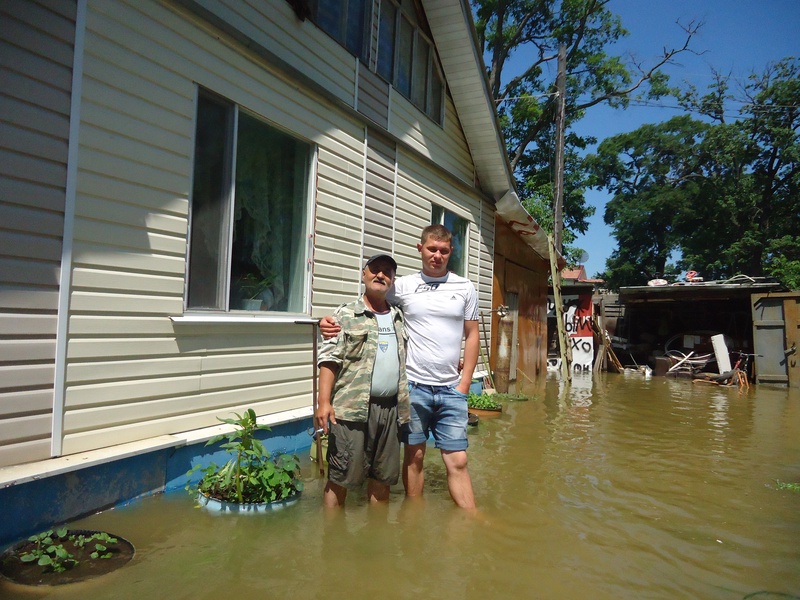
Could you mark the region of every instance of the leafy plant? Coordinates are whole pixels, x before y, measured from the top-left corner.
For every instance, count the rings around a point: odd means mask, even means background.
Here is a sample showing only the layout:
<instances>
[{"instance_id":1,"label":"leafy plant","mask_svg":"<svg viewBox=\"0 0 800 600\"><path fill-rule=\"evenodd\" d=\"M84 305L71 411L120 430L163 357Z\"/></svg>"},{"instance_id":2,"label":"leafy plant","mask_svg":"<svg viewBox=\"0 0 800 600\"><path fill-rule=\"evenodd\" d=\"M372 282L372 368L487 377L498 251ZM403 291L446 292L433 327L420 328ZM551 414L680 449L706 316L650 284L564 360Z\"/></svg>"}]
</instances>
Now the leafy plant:
<instances>
[{"instance_id":1,"label":"leafy plant","mask_svg":"<svg viewBox=\"0 0 800 600\"><path fill-rule=\"evenodd\" d=\"M776 480L777 489L782 490L790 490L796 492L800 492L800 483L791 483L783 482L779 480Z\"/></svg>"},{"instance_id":2,"label":"leafy plant","mask_svg":"<svg viewBox=\"0 0 800 600\"><path fill-rule=\"evenodd\" d=\"M481 410L502 410L502 405L494 399L491 395L483 393L479 395L473 392L469 392L467 399L468 403L468 407Z\"/></svg>"},{"instance_id":3,"label":"leafy plant","mask_svg":"<svg viewBox=\"0 0 800 600\"><path fill-rule=\"evenodd\" d=\"M194 494L196 490L205 495L225 502L240 503L267 503L282 500L293 496L302 491L304 485L299 479L299 463L296 456L283 453L273 456L267 451L263 444L255 435L260 430L270 431L269 425L258 425L256 415L253 409L248 409L241 415L236 413L237 419L217 419L221 422L235 426L234 431L216 436L208 441L206 445L212 445L224 440L220 447L233 455L231 459L221 467L212 462L209 466L203 469L198 464L186 474L191 477L198 469L203 475L195 490L191 484L187 484L187 490Z\"/></svg>"},{"instance_id":4,"label":"leafy plant","mask_svg":"<svg viewBox=\"0 0 800 600\"><path fill-rule=\"evenodd\" d=\"M112 545L119 543L117 539L103 532L95 532L89 535L78 533L70 534L66 528L61 528L55 531L48 530L29 537L28 541L34 544L33 548L20 554L19 559L25 563L34 562L48 570L59 573L63 572L78 565L80 561L63 545L70 541L75 549L83 549L89 542L95 541L95 551L90 554L91 559L106 559L113 556L113 551L105 544Z\"/></svg>"},{"instance_id":5,"label":"leafy plant","mask_svg":"<svg viewBox=\"0 0 800 600\"><path fill-rule=\"evenodd\" d=\"M239 278L238 284L244 298L249 299L256 299L273 284L275 277L273 276L261 278L252 273L247 273Z\"/></svg>"}]
</instances>

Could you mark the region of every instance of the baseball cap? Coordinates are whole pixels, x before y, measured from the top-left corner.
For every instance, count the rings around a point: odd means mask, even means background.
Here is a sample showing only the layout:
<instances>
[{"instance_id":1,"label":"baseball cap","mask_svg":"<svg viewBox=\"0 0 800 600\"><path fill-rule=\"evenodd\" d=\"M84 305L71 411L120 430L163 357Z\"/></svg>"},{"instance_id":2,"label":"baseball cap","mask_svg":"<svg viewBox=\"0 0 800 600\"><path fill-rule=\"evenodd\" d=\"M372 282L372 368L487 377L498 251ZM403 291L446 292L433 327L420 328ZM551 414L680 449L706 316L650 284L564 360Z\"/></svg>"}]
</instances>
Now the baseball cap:
<instances>
[{"instance_id":1,"label":"baseball cap","mask_svg":"<svg viewBox=\"0 0 800 600\"><path fill-rule=\"evenodd\" d=\"M368 258L364 265L365 269L368 265L379 259L386 259L391 265L395 272L397 271L397 264L395 260L391 256L387 254L377 254Z\"/></svg>"}]
</instances>

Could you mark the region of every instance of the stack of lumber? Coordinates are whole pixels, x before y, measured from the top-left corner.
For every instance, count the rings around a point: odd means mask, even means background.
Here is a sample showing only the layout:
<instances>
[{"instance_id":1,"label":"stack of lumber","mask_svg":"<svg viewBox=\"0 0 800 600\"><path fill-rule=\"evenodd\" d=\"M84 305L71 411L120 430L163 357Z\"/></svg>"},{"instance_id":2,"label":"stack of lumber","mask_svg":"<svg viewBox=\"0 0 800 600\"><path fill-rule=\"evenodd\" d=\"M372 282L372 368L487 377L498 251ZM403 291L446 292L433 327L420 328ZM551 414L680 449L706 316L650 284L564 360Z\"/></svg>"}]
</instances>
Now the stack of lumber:
<instances>
[{"instance_id":1,"label":"stack of lumber","mask_svg":"<svg viewBox=\"0 0 800 600\"><path fill-rule=\"evenodd\" d=\"M600 328L593 318L591 321L594 335L604 349L605 357L608 360L609 370L613 370L619 373L623 372L623 367L613 350L611 340L606 330Z\"/></svg>"}]
</instances>

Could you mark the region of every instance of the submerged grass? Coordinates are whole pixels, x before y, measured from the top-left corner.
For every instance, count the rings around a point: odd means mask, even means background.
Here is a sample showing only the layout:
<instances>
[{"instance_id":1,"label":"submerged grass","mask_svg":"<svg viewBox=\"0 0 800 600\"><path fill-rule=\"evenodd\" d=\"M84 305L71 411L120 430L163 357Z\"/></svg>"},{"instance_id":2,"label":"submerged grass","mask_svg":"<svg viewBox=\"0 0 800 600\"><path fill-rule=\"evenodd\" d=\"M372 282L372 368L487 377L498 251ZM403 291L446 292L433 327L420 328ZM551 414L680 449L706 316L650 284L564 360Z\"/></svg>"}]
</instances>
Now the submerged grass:
<instances>
[{"instance_id":1,"label":"submerged grass","mask_svg":"<svg viewBox=\"0 0 800 600\"><path fill-rule=\"evenodd\" d=\"M796 492L800 492L800 483L791 483L783 482L779 480L776 480L776 485L778 490L790 490Z\"/></svg>"}]
</instances>

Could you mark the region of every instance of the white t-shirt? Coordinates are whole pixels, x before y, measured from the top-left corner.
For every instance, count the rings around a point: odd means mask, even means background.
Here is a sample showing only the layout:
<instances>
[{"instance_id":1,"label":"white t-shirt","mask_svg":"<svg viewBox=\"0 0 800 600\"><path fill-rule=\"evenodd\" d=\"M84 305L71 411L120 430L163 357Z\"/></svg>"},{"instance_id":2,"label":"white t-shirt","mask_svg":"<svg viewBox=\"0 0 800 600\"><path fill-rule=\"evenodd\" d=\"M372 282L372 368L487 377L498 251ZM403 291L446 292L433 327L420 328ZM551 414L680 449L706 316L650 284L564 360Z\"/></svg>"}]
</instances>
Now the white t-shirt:
<instances>
[{"instance_id":1,"label":"white t-shirt","mask_svg":"<svg viewBox=\"0 0 800 600\"><path fill-rule=\"evenodd\" d=\"M408 380L417 383L432 385L455 385L461 379L458 370L464 332L464 320L478 320L477 294L472 282L451 272L445 276L436 278L417 273L396 278L394 286L387 299L403 308L408 336L406 364Z\"/></svg>"}]
</instances>

